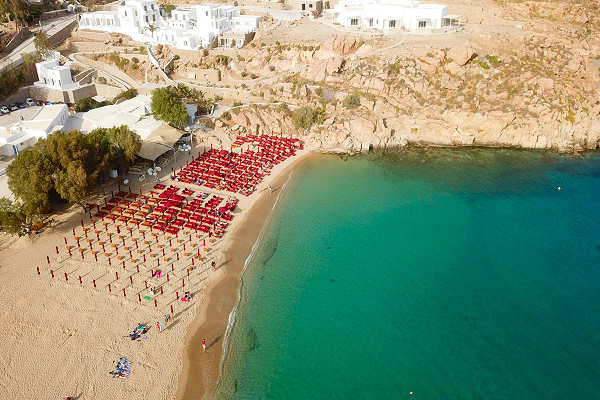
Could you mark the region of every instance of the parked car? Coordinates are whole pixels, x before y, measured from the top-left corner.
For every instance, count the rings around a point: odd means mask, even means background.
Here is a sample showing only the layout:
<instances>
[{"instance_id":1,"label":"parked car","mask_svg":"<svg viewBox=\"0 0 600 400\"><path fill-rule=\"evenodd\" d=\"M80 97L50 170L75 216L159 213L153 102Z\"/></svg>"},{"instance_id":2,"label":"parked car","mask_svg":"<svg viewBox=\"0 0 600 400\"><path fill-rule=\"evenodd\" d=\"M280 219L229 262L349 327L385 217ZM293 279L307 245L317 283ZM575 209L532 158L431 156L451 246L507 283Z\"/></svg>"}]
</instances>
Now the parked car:
<instances>
[{"instance_id":1,"label":"parked car","mask_svg":"<svg viewBox=\"0 0 600 400\"><path fill-rule=\"evenodd\" d=\"M37 104L36 103L32 98L27 98L26 100L26 104L29 106L33 106Z\"/></svg>"},{"instance_id":2,"label":"parked car","mask_svg":"<svg viewBox=\"0 0 600 400\"><path fill-rule=\"evenodd\" d=\"M19 109L18 108L17 104L11 104L9 107L11 111L15 111Z\"/></svg>"},{"instance_id":3,"label":"parked car","mask_svg":"<svg viewBox=\"0 0 600 400\"><path fill-rule=\"evenodd\" d=\"M19 109L26 108L26 104L21 102L20 102L16 103L16 104Z\"/></svg>"},{"instance_id":4,"label":"parked car","mask_svg":"<svg viewBox=\"0 0 600 400\"><path fill-rule=\"evenodd\" d=\"M0 111L2 114L6 114L10 113L10 111L8 107L6 106L2 106L1 108L0 106Z\"/></svg>"}]
</instances>

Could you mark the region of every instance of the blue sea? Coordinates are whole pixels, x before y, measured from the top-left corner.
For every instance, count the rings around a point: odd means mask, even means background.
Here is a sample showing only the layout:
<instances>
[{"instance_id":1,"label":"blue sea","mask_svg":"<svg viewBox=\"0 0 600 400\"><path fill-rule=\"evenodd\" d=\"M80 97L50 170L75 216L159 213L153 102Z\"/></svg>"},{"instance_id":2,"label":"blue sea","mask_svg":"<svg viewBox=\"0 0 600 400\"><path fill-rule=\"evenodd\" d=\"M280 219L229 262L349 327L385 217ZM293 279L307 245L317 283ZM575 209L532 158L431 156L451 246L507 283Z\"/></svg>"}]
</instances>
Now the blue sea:
<instances>
[{"instance_id":1,"label":"blue sea","mask_svg":"<svg viewBox=\"0 0 600 400\"><path fill-rule=\"evenodd\" d=\"M223 376L215 397L221 399L520 399L532 400L600 399L600 157L593 153L580 158L541 152L471 149L415 149L394 153L381 153L358 157L318 156L307 161L295 174L283 192L243 278L242 297L227 347Z\"/></svg>"}]
</instances>

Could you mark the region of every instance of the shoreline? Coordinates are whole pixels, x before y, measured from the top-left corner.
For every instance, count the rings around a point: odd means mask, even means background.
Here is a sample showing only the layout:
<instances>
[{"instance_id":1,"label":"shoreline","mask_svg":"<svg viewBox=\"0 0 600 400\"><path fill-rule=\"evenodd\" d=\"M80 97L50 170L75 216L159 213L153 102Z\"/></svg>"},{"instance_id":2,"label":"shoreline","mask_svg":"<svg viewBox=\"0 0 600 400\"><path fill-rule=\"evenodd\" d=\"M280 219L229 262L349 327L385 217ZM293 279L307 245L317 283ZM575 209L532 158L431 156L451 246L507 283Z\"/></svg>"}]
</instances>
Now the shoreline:
<instances>
[{"instance_id":1,"label":"shoreline","mask_svg":"<svg viewBox=\"0 0 600 400\"><path fill-rule=\"evenodd\" d=\"M194 320L188 327L184 348L183 363L183 370L180 375L176 399L202 399L214 394L221 375L224 356L226 335L228 330L230 314L239 304L243 273L247 262L281 193L282 188L289 178L314 152L306 151L282 166L281 170L268 177L261 184L264 188L250 203L247 210L243 210L237 225L229 234L218 264L218 271L220 275L207 290L207 303L199 307ZM204 337L207 342L207 352L202 351L200 343ZM274 193L266 192L267 185L272 185Z\"/></svg>"}]
</instances>

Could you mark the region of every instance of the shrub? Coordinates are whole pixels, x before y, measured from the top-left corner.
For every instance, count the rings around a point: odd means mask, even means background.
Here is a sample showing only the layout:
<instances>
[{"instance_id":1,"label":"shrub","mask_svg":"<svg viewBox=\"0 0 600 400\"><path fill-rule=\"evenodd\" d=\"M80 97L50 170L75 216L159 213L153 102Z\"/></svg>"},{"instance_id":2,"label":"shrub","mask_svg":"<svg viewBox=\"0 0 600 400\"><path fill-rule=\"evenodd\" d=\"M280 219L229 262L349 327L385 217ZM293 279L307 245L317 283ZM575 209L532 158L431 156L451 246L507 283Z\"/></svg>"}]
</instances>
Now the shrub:
<instances>
[{"instance_id":1,"label":"shrub","mask_svg":"<svg viewBox=\"0 0 600 400\"><path fill-rule=\"evenodd\" d=\"M243 77L243 78L247 76L248 75L246 71L242 71L241 73L241 77Z\"/></svg>"},{"instance_id":2,"label":"shrub","mask_svg":"<svg viewBox=\"0 0 600 400\"><path fill-rule=\"evenodd\" d=\"M252 73L250 76L251 79L256 79L258 76L256 74Z\"/></svg>"},{"instance_id":3,"label":"shrub","mask_svg":"<svg viewBox=\"0 0 600 400\"><path fill-rule=\"evenodd\" d=\"M135 88L131 88L131 89L126 90L117 95L113 100L113 103L117 103L119 101L127 100L137 96L138 92Z\"/></svg>"},{"instance_id":4,"label":"shrub","mask_svg":"<svg viewBox=\"0 0 600 400\"><path fill-rule=\"evenodd\" d=\"M292 120L296 128L308 130L314 124L320 124L324 119L324 109L316 110L309 107L302 107L297 109L292 112Z\"/></svg>"},{"instance_id":5,"label":"shrub","mask_svg":"<svg viewBox=\"0 0 600 400\"><path fill-rule=\"evenodd\" d=\"M233 103L233 107L238 107L243 105L243 103L238 101L237 101Z\"/></svg>"},{"instance_id":6,"label":"shrub","mask_svg":"<svg viewBox=\"0 0 600 400\"><path fill-rule=\"evenodd\" d=\"M491 65L495 67L497 67L502 64L501 63L497 56L491 55L486 55L486 58Z\"/></svg>"},{"instance_id":7,"label":"shrub","mask_svg":"<svg viewBox=\"0 0 600 400\"><path fill-rule=\"evenodd\" d=\"M353 108L359 106L360 106L360 99L358 95L352 94L346 97L343 102L344 107L349 108Z\"/></svg>"},{"instance_id":8,"label":"shrub","mask_svg":"<svg viewBox=\"0 0 600 400\"><path fill-rule=\"evenodd\" d=\"M230 61L230 57L229 57L225 55L217 55L215 58L216 65L217 64L226 66L228 65Z\"/></svg>"},{"instance_id":9,"label":"shrub","mask_svg":"<svg viewBox=\"0 0 600 400\"><path fill-rule=\"evenodd\" d=\"M136 64L139 63L139 59L136 57L132 57L132 62Z\"/></svg>"},{"instance_id":10,"label":"shrub","mask_svg":"<svg viewBox=\"0 0 600 400\"><path fill-rule=\"evenodd\" d=\"M101 76L97 78L98 83L102 84L106 84L107 82L106 78Z\"/></svg>"},{"instance_id":11,"label":"shrub","mask_svg":"<svg viewBox=\"0 0 600 400\"><path fill-rule=\"evenodd\" d=\"M80 112L86 112L93 109L111 104L111 102L105 101L99 102L94 99L90 97L86 97L88 98L81 99L76 103L75 107L75 111Z\"/></svg>"}]
</instances>

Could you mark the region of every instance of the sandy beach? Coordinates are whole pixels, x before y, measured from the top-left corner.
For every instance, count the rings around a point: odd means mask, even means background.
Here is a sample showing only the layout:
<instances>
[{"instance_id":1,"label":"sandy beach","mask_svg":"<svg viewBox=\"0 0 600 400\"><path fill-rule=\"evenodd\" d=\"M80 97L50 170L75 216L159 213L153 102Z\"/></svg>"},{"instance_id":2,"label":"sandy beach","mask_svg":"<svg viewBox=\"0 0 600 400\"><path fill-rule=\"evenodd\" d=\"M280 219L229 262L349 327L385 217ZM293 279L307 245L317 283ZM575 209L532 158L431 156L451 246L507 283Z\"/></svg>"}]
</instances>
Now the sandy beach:
<instances>
[{"instance_id":1,"label":"sandy beach","mask_svg":"<svg viewBox=\"0 0 600 400\"><path fill-rule=\"evenodd\" d=\"M46 255L53 256L58 245L80 224L82 209L74 207L53 216L55 224L34 237L15 238L2 235L0 242L0 314L4 329L0 330L0 398L54 399L70 396L80 399L149 399L202 398L213 391L217 383L228 316L237 300L242 268L283 184L291 173L309 153L304 151L277 166L250 197L240 199L233 221L224 237L211 246L204 260L187 283L194 296L192 303L185 307L178 302L172 301L176 308L172 320L160 334L154 325L163 318L169 303L164 303L157 308L138 302L132 293L127 297L91 286L91 276L105 277L106 273L89 261L63 260L60 268L69 269L70 280L51 278L46 267ZM109 373L120 356L131 360L132 372L128 378L113 378ZM127 335L139 322L150 325L147 340L131 341ZM207 338L208 349L204 354L200 345L201 338ZM217 270L213 272L209 266L211 260L217 260ZM77 273L82 276L83 284L77 283ZM41 276L36 273L36 266L41 266ZM172 184L166 177L161 183ZM269 184L273 189L273 194L268 189Z\"/></svg>"},{"instance_id":2,"label":"sandy beach","mask_svg":"<svg viewBox=\"0 0 600 400\"><path fill-rule=\"evenodd\" d=\"M185 347L184 372L181 377L177 395L177 399L201 399L213 392L219 379L220 367L224 349L223 347L229 315L237 303L241 276L245 263L249 256L285 184L293 173L306 159L308 153L296 157L285 165L281 165L265 182L265 188L261 191L240 220L236 228L227 238L224 244L220 262L221 276L209 290L207 306L200 310L196 319L191 325ZM205 353L199 344L204 337L207 342L207 350ZM267 184L273 188L272 194L267 188Z\"/></svg>"}]
</instances>

